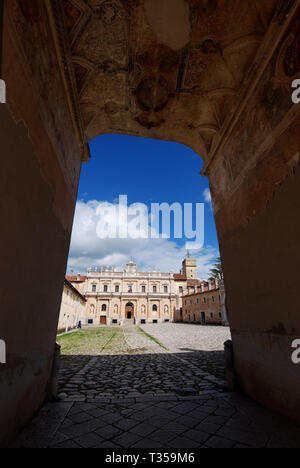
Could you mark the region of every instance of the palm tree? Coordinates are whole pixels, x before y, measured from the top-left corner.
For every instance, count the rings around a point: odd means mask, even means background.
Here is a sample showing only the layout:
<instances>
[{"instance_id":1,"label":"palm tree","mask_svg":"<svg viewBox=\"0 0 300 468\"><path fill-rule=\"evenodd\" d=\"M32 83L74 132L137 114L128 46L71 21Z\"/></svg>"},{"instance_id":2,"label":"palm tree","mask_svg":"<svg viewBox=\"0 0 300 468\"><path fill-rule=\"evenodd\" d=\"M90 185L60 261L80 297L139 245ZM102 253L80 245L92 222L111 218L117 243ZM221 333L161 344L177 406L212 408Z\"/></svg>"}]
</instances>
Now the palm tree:
<instances>
[{"instance_id":1,"label":"palm tree","mask_svg":"<svg viewBox=\"0 0 300 468\"><path fill-rule=\"evenodd\" d=\"M210 270L211 276L209 279L209 281L214 281L212 282L224 280L223 279L223 272L221 260L221 256L216 259L216 263L214 264L212 269Z\"/></svg>"}]
</instances>

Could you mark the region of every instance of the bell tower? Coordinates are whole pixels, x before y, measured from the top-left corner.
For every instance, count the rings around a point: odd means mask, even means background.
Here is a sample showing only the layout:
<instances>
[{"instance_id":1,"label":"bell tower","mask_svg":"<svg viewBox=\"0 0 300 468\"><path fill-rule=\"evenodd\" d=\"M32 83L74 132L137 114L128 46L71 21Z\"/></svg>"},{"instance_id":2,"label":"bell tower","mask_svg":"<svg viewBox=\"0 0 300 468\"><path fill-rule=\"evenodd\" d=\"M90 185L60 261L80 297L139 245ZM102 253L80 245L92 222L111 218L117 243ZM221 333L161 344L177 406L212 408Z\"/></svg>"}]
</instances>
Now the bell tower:
<instances>
[{"instance_id":1,"label":"bell tower","mask_svg":"<svg viewBox=\"0 0 300 468\"><path fill-rule=\"evenodd\" d=\"M182 272L184 276L188 279L197 279L197 262L196 258L193 258L191 257L189 252L188 251L187 255L182 264Z\"/></svg>"}]
</instances>

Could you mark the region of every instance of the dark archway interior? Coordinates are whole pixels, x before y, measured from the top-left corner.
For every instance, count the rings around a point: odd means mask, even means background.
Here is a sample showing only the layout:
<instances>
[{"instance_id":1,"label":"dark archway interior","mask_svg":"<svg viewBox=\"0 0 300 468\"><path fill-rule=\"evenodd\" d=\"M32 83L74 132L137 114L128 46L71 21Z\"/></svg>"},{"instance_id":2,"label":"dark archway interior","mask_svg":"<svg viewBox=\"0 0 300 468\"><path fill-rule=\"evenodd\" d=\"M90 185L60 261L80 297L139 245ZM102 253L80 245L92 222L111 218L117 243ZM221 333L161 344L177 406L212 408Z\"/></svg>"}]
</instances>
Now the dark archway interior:
<instances>
[{"instance_id":1,"label":"dark archway interior","mask_svg":"<svg viewBox=\"0 0 300 468\"><path fill-rule=\"evenodd\" d=\"M76 0L56 2L33 0L5 0L3 39L2 74L7 86L7 104L0 105L1 174L1 248L0 297L1 301L0 336L7 343L7 365L0 367L0 441L4 445L42 404L47 395L52 366L59 308L68 253L81 163L89 158L87 141L99 134L122 133L180 142L192 147L205 161L203 173L209 178L222 257L224 265L229 316L233 340L235 367L240 386L248 395L276 411L300 422L299 370L291 360L291 342L300 336L299 297L300 180L299 161L300 107L291 101L291 83L299 74L299 0L280 2L274 0L213 2L206 0L176 1L176 10L165 0L166 8L161 11L158 1L125 2L112 0L112 17L97 7L97 2Z\"/></svg>"}]
</instances>

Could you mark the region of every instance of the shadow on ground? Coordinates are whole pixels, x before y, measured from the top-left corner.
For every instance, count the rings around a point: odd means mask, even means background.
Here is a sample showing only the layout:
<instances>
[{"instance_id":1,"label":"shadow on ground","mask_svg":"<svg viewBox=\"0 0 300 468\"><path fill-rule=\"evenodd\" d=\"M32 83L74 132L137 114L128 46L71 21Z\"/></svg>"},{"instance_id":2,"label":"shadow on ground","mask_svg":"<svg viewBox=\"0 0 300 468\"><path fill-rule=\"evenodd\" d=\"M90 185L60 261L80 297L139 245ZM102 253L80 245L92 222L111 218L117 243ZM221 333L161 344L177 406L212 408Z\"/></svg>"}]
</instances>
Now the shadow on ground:
<instances>
[{"instance_id":1,"label":"shadow on ground","mask_svg":"<svg viewBox=\"0 0 300 468\"><path fill-rule=\"evenodd\" d=\"M224 352L201 352L194 350L190 352L107 356L63 356L60 380L60 390L64 400L56 403L47 403L11 446L15 447L42 448L146 448L177 449L200 448L253 448L300 447L300 432L299 427L267 410L240 394L227 392L224 383Z\"/></svg>"}]
</instances>

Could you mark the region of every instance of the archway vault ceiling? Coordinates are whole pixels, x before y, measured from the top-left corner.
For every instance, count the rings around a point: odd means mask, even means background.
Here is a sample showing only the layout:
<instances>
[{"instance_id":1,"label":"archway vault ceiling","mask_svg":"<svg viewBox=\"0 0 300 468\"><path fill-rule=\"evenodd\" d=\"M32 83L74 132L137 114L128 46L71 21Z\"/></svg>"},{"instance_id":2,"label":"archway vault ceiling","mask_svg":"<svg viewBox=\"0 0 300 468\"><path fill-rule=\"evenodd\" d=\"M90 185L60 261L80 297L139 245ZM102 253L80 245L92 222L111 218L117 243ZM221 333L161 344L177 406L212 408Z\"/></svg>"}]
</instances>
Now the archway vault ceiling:
<instances>
[{"instance_id":1,"label":"archway vault ceiling","mask_svg":"<svg viewBox=\"0 0 300 468\"><path fill-rule=\"evenodd\" d=\"M84 137L86 141L105 133L120 133L176 141L190 146L207 162L219 141L226 122L230 121L239 103L242 88L249 77L249 71L257 59L259 51L268 38L271 23L278 10L278 0L254 0L250 2L235 0L52 0L51 7L64 64L68 68L69 84Z\"/></svg>"}]
</instances>

